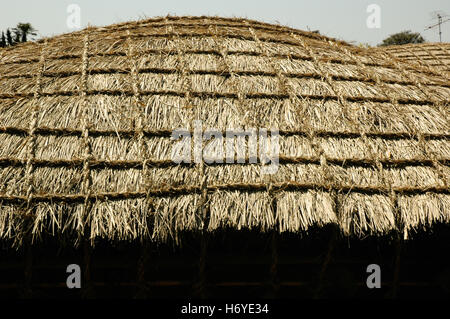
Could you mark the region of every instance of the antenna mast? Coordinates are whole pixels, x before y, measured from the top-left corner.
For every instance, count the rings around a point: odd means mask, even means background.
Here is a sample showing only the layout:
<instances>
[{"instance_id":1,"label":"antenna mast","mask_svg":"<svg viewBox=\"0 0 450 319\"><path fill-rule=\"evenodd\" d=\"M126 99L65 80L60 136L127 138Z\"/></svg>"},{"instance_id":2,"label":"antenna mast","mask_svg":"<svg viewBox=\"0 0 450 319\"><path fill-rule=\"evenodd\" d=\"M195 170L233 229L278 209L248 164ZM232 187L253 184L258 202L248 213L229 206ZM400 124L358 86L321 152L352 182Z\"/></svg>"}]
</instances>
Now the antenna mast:
<instances>
[{"instance_id":1,"label":"antenna mast","mask_svg":"<svg viewBox=\"0 0 450 319\"><path fill-rule=\"evenodd\" d=\"M433 28L437 26L438 26L439 34L439 42L442 42L442 37L441 24L442 24L450 20L450 18L443 20L443 17L445 17L448 15L443 15L439 12L438 12L436 13L435 13L438 20L438 23L435 24L427 27L423 30L425 31Z\"/></svg>"}]
</instances>

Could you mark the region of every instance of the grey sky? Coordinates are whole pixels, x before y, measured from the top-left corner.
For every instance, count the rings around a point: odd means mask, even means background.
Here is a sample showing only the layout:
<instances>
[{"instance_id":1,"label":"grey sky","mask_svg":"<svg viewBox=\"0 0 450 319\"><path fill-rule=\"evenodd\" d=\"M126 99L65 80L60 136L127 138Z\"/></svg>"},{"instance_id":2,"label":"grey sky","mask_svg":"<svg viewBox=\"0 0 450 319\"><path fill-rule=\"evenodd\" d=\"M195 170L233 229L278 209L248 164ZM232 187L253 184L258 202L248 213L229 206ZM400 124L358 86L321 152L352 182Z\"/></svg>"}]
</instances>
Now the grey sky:
<instances>
[{"instance_id":1,"label":"grey sky","mask_svg":"<svg viewBox=\"0 0 450 319\"><path fill-rule=\"evenodd\" d=\"M34 1L16 0L2 3L0 30L4 30L8 27L13 27L19 22L30 22L39 32L43 36L49 36L74 31L67 27L67 6L72 3L80 5L81 11L81 20L82 26L90 25L100 26L137 19L141 17L163 16L168 14L175 15L217 15L227 17L243 17L271 23L277 23L304 30L318 30L325 35L356 43L368 43L374 46L391 34L405 30L410 30L421 33L427 41L434 42L439 40L437 29L424 31L425 26L435 23L430 13L437 10L441 10L450 15L450 0L444 0L308 0L269 0L224 0L220 1L196 0L184 1L178 0L148 1L142 0L100 0L96 1L82 0L46 0ZM378 4L381 9L381 29L369 29L366 25L366 20L369 15L366 11L368 4ZM442 25L442 40L450 43L450 21Z\"/></svg>"}]
</instances>

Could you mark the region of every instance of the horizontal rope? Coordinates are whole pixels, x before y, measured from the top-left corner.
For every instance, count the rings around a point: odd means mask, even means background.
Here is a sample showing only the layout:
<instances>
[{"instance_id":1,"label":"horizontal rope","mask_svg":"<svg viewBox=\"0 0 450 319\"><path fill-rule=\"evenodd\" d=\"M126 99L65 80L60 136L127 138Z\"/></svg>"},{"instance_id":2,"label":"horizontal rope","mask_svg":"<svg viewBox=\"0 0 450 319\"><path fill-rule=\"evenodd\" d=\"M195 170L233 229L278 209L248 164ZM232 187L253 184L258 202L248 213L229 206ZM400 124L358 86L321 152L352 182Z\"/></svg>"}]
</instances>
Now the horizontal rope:
<instances>
[{"instance_id":1,"label":"horizontal rope","mask_svg":"<svg viewBox=\"0 0 450 319\"><path fill-rule=\"evenodd\" d=\"M332 164L341 167L376 167L377 163L380 163L387 167L394 168L401 168L411 166L417 166L432 167L435 161L446 166L450 166L450 158L435 159L397 159L399 160L387 159L351 158L330 158L326 158L328 164ZM83 168L83 159L53 159L49 160L39 159L11 158L0 158L0 167L24 167L28 161L36 167L58 167ZM144 161L139 160L100 160L92 159L88 161L90 169L123 169L142 168ZM279 155L279 164L310 164L321 165L320 157L296 157ZM193 167L196 163L182 163L178 164L169 159L165 160L147 159L145 162L148 167L169 167L186 166ZM245 158L245 163L213 163L209 164L205 162L205 166L238 165L256 165L249 163L249 158Z\"/></svg>"},{"instance_id":2,"label":"horizontal rope","mask_svg":"<svg viewBox=\"0 0 450 319\"><path fill-rule=\"evenodd\" d=\"M432 57L431 58L428 54L424 55L417 55L417 56L409 54L404 55L398 54L399 55L394 55L398 58L410 58L415 60L415 59L419 58L422 60L436 60L436 58ZM437 54L434 56L439 57L446 57L450 59L450 55L441 54ZM392 53L391 50L390 53ZM421 52L423 52L422 50Z\"/></svg>"},{"instance_id":3,"label":"horizontal rope","mask_svg":"<svg viewBox=\"0 0 450 319\"><path fill-rule=\"evenodd\" d=\"M209 33L199 33L195 34L189 33L166 33L156 34L153 33L149 34L133 34L129 38L161 37L172 38L178 35L180 38L187 37L214 37ZM250 41L254 41L253 36L248 36L232 34L222 34L220 35L214 35L218 38L232 38ZM324 58L317 57L320 61L324 61L332 63L355 65L355 62L328 57ZM275 43L288 44L297 47L301 47L297 42L293 41L288 42L284 41L261 37L259 41L270 43ZM15 61L3 62L0 65L15 64L20 64L32 62L38 62L38 60L34 58L30 59L19 59ZM361 61L362 64L366 66L379 67L384 67L390 69L396 69L388 64L381 64L370 62ZM81 55L69 55L65 54L61 55L61 59L76 57L81 59ZM435 76L440 74L426 70L422 70L421 73ZM123 35L110 40L114 40L127 39L127 35ZM48 57L48 62L59 59L58 56ZM102 51L95 54L90 54L87 56L94 56L92 55L100 56L105 55ZM257 55L264 56L262 52ZM158 50L159 53L164 51ZM418 70L414 69L407 69L410 70ZM120 54L126 54L125 52ZM307 59L302 58L303 60Z\"/></svg>"},{"instance_id":4,"label":"horizontal rope","mask_svg":"<svg viewBox=\"0 0 450 319\"><path fill-rule=\"evenodd\" d=\"M436 51L440 51L439 47L436 46L436 44L428 44L424 45L420 44L404 44L402 45L395 45L383 47L378 47L370 48L375 51L379 51L400 52L404 52L408 50L408 49L415 52L422 52L427 49L435 50ZM443 45L448 44L446 43L442 43ZM450 44L448 47L450 48Z\"/></svg>"},{"instance_id":5,"label":"horizontal rope","mask_svg":"<svg viewBox=\"0 0 450 319\"><path fill-rule=\"evenodd\" d=\"M150 197L174 197L192 194L201 194L203 190L201 186L186 186L182 187L170 187L155 189L149 189L145 192L106 192L92 193L87 196L83 194L35 194L31 200L35 203L48 202L79 203L84 204L86 199L89 201L113 201L135 199L141 199ZM283 182L285 183L272 183L272 191L304 191L313 190L326 192L335 191L347 193L357 193L369 195L383 195L387 196L391 190L397 194L402 195L419 195L428 193L443 194L450 195L450 189L447 187L439 187L435 186L425 187L395 187L391 188L370 186L340 185L326 185L314 183ZM211 185L206 186L206 190L210 193L225 191L254 192L267 192L267 184L261 183L233 183L235 184ZM9 195L4 193L0 193L0 204L23 204L27 202L27 197L18 195Z\"/></svg>"},{"instance_id":6,"label":"horizontal rope","mask_svg":"<svg viewBox=\"0 0 450 319\"><path fill-rule=\"evenodd\" d=\"M99 68L88 70L89 75L125 74L129 74L130 70L129 68ZM232 73L227 70L198 69L194 70L190 70L189 75L214 75L226 77L231 77ZM330 75L331 80L342 81L359 82L377 84L374 80L369 78L352 76L338 75ZM139 74L178 74L179 70L175 68L154 68L140 68ZM79 75L81 77L81 71L48 71L43 73L42 76L48 78L61 78ZM235 75L242 76L263 76L276 78L277 74L274 72L260 71L244 70L236 71L231 72ZM295 78L300 79L305 78L322 79L322 76L318 73L301 73L285 72L284 75L289 78ZM34 74L16 74L12 75L0 76L0 79L34 78ZM411 81L383 80L383 83L389 84L408 85L415 85L415 83ZM446 87L450 88L450 84L441 83L443 84L428 83L429 86L442 87Z\"/></svg>"},{"instance_id":7,"label":"horizontal rope","mask_svg":"<svg viewBox=\"0 0 450 319\"><path fill-rule=\"evenodd\" d=\"M211 25L218 27L222 26L239 27L237 28L247 29L249 23L254 29L275 32L279 34L280 32L288 34L293 33L316 40L323 41L332 41L349 46L346 42L315 33L302 31L284 26L280 26L261 22L259 21L240 18L228 18L203 16L186 18L186 17L168 17L152 19L143 22L131 23L127 22L120 26L99 28L93 31L97 34L105 32L111 33L111 31L131 31L136 28L152 26L153 27L179 26L183 27L190 26L200 26L207 27ZM173 23L177 20L189 20L193 21L198 20L208 20L208 24L202 23ZM225 21L229 23L213 23L216 21ZM157 23L163 21L165 23Z\"/></svg>"},{"instance_id":8,"label":"horizontal rope","mask_svg":"<svg viewBox=\"0 0 450 319\"><path fill-rule=\"evenodd\" d=\"M388 140L420 140L416 132L382 132L376 131L374 132L365 132L366 136L370 138L380 138ZM59 128L39 127L34 130L35 135L46 136L57 136L61 137L68 136L82 136L82 130L73 128ZM89 132L89 137L116 136L122 138L136 138L139 132L132 130L101 130L91 129ZM314 136L326 138L337 138L348 139L361 138L361 132L345 131L336 131L316 130ZM167 130L161 129L159 130L143 130L144 136L149 137L165 137L170 138L172 134L172 130ZM0 127L0 133L22 136L28 134L27 128L7 127ZM446 140L450 139L450 133L425 133L421 132L421 138L428 140ZM293 136L308 137L310 132L305 130L279 130L279 136ZM194 132L192 130L188 132L193 136ZM223 137L227 131L221 131Z\"/></svg>"},{"instance_id":9,"label":"horizontal rope","mask_svg":"<svg viewBox=\"0 0 450 319\"><path fill-rule=\"evenodd\" d=\"M150 33L130 34L130 38L136 39L152 37L157 38L173 38L177 36L181 38L186 38L193 37L191 38L206 37L211 37L212 35L208 33L192 33L188 32L180 33L171 32L169 33ZM243 34L221 34L216 36L219 38L225 38L245 40L253 42L254 40L252 36L247 36ZM287 44L298 47L298 45L293 41L262 37L260 40L264 42L273 43L283 44ZM124 34L113 38L107 38L110 40L117 40L126 39L128 35ZM17 63L17 61L31 61L31 59L23 60L12 61L6 62L1 63L0 65L13 64ZM194 28L199 25L189 25ZM52 61L52 56L49 61Z\"/></svg>"},{"instance_id":10,"label":"horizontal rope","mask_svg":"<svg viewBox=\"0 0 450 319\"><path fill-rule=\"evenodd\" d=\"M428 52L425 50L437 51L441 52L442 51L438 48L432 46L426 47L420 47L416 49L415 47L408 46L408 47L397 49L391 49L385 48L387 49L380 49L387 51L391 53L407 53L408 51L408 49L410 49L409 51L416 53L424 53ZM436 56L450 56L450 54L444 53L436 53Z\"/></svg>"},{"instance_id":11,"label":"horizontal rope","mask_svg":"<svg viewBox=\"0 0 450 319\"><path fill-rule=\"evenodd\" d=\"M301 94L296 97L307 99L325 101L331 100L338 101L343 98L350 102L361 102L392 103L391 99L378 97L348 96L322 95L306 94ZM204 98L222 98L237 99L239 98L238 93L228 93L199 91L191 91L189 96ZM246 93L245 97L248 99L271 99L278 100L291 98L290 94L262 93ZM134 96L134 91L108 90L87 90L85 94L89 96L94 95L125 96ZM181 91L167 90L148 90L141 92L141 96L156 95L185 97L185 92ZM42 92L40 96L42 97L63 96L79 96L79 91L56 91L54 92ZM422 105L434 105L434 101L424 100L417 100L401 98L397 100L399 104ZM29 93L16 93L10 94L4 93L0 94L0 99L9 99L30 98L35 95L31 92Z\"/></svg>"}]
</instances>

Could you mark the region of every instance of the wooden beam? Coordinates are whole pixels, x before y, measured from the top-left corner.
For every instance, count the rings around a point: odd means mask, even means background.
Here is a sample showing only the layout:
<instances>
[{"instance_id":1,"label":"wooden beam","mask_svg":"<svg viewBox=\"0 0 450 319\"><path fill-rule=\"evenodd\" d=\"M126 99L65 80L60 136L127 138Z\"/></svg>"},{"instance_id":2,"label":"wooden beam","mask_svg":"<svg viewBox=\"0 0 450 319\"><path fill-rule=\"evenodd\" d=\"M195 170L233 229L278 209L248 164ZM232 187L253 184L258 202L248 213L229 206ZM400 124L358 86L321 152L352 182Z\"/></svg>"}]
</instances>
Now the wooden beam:
<instances>
[{"instance_id":1,"label":"wooden beam","mask_svg":"<svg viewBox=\"0 0 450 319\"><path fill-rule=\"evenodd\" d=\"M261 281L262 282L250 281L222 281L224 282L208 283L207 287L264 287L268 283ZM169 280L165 281L148 281L147 285L151 287L179 287L183 286L187 287L191 285L192 281L172 281ZM132 281L128 282L123 282L111 283L98 281L91 284L95 287L108 287L112 286L119 287L136 287L137 283ZM435 282L398 282L398 287L439 287L439 283ZM58 288L67 289L66 282L56 282L54 283L35 283L32 287L39 288L48 288L46 289ZM292 287L309 286L312 282L300 281L280 281L279 284L282 287ZM0 284L0 289L16 289L22 287L21 283L10 283L6 284ZM382 287L393 287L393 282L381 282ZM366 287L366 282L359 282L354 285L360 287Z\"/></svg>"},{"instance_id":2,"label":"wooden beam","mask_svg":"<svg viewBox=\"0 0 450 319\"><path fill-rule=\"evenodd\" d=\"M136 281L137 288L137 292L135 296L136 299L147 299L150 294L150 288L148 283L146 279L146 272L148 265L149 256L151 247L151 244L149 240L147 240L142 243L141 248L141 253L138 259L137 264L137 283Z\"/></svg>"},{"instance_id":3,"label":"wooden beam","mask_svg":"<svg viewBox=\"0 0 450 319\"><path fill-rule=\"evenodd\" d=\"M198 271L196 280L193 285L194 295L201 299L205 299L207 296L206 286L207 288L206 269L207 245L207 238L208 234L203 231L201 235L200 246L200 254L198 262Z\"/></svg>"},{"instance_id":4,"label":"wooden beam","mask_svg":"<svg viewBox=\"0 0 450 319\"><path fill-rule=\"evenodd\" d=\"M316 289L314 293L314 299L319 299L323 288L323 283L325 274L329 264L331 260L332 252L333 252L337 236L338 230L336 226L333 226L332 229L330 238L326 254L322 264L318 279L318 283Z\"/></svg>"},{"instance_id":5,"label":"wooden beam","mask_svg":"<svg viewBox=\"0 0 450 319\"><path fill-rule=\"evenodd\" d=\"M22 293L22 297L25 298L31 298L33 294L31 281L32 282L33 259L33 250L30 238L27 238L26 241L24 249L24 283Z\"/></svg>"},{"instance_id":6,"label":"wooden beam","mask_svg":"<svg viewBox=\"0 0 450 319\"><path fill-rule=\"evenodd\" d=\"M269 296L273 298L275 298L278 294L280 287L278 271L279 258L278 251L278 235L277 231L272 231L270 239L271 252L270 275L270 289Z\"/></svg>"},{"instance_id":7,"label":"wooden beam","mask_svg":"<svg viewBox=\"0 0 450 319\"><path fill-rule=\"evenodd\" d=\"M395 241L395 252L394 269L394 273L392 287L392 296L390 296L394 299L397 298L400 284L400 276L401 260L402 242L402 238L401 238L399 233L397 233Z\"/></svg>"},{"instance_id":8,"label":"wooden beam","mask_svg":"<svg viewBox=\"0 0 450 319\"><path fill-rule=\"evenodd\" d=\"M91 275L92 259L91 261L92 253L92 248L88 239L84 237L82 242L83 254L83 259L82 272L83 278L82 282L81 295L83 299L90 299L94 297L94 286L91 279Z\"/></svg>"}]
</instances>

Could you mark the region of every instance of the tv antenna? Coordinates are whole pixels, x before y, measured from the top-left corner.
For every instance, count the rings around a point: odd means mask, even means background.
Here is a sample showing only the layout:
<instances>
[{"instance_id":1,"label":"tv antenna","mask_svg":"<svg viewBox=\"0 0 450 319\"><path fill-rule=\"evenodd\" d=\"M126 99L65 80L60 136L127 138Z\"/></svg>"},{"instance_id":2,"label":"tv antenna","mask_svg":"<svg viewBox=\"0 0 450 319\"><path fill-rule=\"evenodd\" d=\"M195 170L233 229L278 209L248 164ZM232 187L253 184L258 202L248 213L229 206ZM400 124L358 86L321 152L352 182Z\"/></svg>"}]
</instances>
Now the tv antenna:
<instances>
[{"instance_id":1,"label":"tv antenna","mask_svg":"<svg viewBox=\"0 0 450 319\"><path fill-rule=\"evenodd\" d=\"M444 18L448 16L449 15L447 15L441 11L436 11L432 13L433 18L437 18L438 22L438 23L431 25L425 28L424 31L438 27L439 33L439 42L442 42L442 39L441 34L442 36L441 26L442 24L450 20L450 18L448 18L444 20Z\"/></svg>"}]
</instances>

